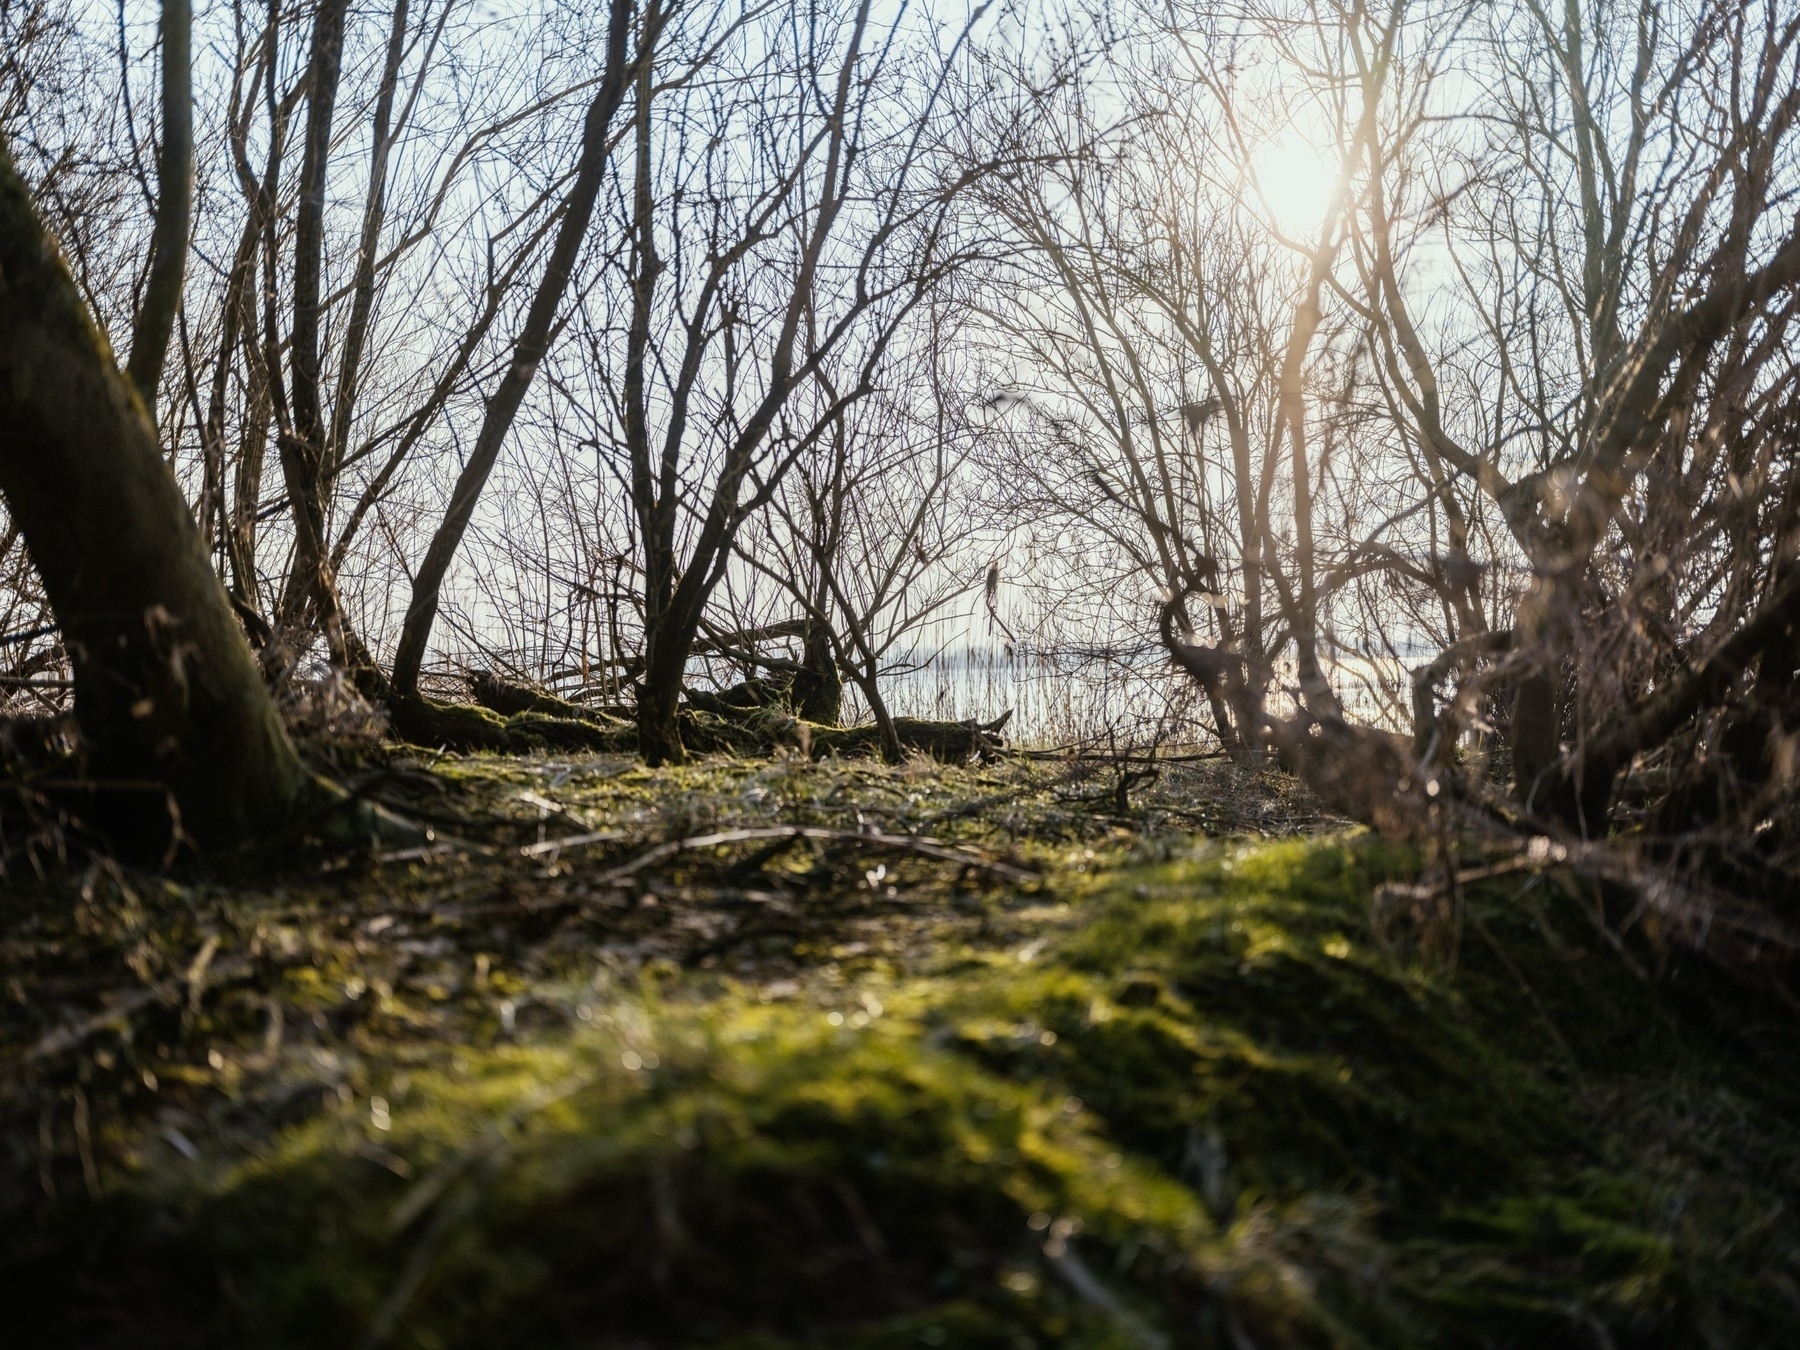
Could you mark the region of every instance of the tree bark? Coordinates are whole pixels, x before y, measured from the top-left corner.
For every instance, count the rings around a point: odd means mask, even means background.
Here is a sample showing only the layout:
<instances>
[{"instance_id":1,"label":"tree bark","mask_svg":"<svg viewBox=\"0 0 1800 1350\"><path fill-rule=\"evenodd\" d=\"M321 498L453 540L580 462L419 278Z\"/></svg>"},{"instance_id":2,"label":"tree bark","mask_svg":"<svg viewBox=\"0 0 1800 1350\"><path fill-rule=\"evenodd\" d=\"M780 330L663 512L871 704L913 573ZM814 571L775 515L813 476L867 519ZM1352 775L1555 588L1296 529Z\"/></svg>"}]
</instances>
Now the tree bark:
<instances>
[{"instance_id":1,"label":"tree bark","mask_svg":"<svg viewBox=\"0 0 1800 1350\"><path fill-rule=\"evenodd\" d=\"M278 623L293 623L312 601L324 617L331 604L321 572L324 559L323 459L325 434L320 395L320 329L323 276L323 221L332 124L341 72L341 59L348 0L322 0L316 13L309 57L308 101L294 238L293 319L289 348L292 425L277 439L295 527L295 556L278 607Z\"/></svg>"},{"instance_id":2,"label":"tree bark","mask_svg":"<svg viewBox=\"0 0 1800 1350\"><path fill-rule=\"evenodd\" d=\"M823 624L814 618L806 623L801 669L796 674L792 689L792 697L797 715L808 722L829 726L839 725L842 708L842 680L833 648Z\"/></svg>"},{"instance_id":3,"label":"tree bark","mask_svg":"<svg viewBox=\"0 0 1800 1350\"><path fill-rule=\"evenodd\" d=\"M311 800L316 783L293 749L176 483L164 462L144 405L117 367L54 242L46 233L4 144L0 144L0 425L0 493L23 533L72 660L77 718L98 787L133 788L150 813L131 813L141 828L172 807L175 828L200 845L217 845L281 829Z\"/></svg>"},{"instance_id":4,"label":"tree bark","mask_svg":"<svg viewBox=\"0 0 1800 1350\"><path fill-rule=\"evenodd\" d=\"M329 432L324 441L322 476L324 490L328 498L342 467L361 381L363 358L374 307L377 252L386 212L385 186L393 140L393 105L407 42L408 0L396 0L374 115L368 184L356 267L352 288L352 305L345 332Z\"/></svg>"},{"instance_id":5,"label":"tree bark","mask_svg":"<svg viewBox=\"0 0 1800 1350\"><path fill-rule=\"evenodd\" d=\"M149 277L142 306L135 322L128 374L154 424L158 390L176 315L180 307L191 223L195 169L192 118L191 9L190 0L163 0L160 27L162 46L162 140L158 163L158 199L152 236Z\"/></svg>"},{"instance_id":6,"label":"tree bark","mask_svg":"<svg viewBox=\"0 0 1800 1350\"><path fill-rule=\"evenodd\" d=\"M670 662L653 660L647 671L637 699L639 750L646 764L651 767L684 762L686 757L677 720L681 687L680 674L685 661L679 661L672 673L667 669Z\"/></svg>"}]
</instances>

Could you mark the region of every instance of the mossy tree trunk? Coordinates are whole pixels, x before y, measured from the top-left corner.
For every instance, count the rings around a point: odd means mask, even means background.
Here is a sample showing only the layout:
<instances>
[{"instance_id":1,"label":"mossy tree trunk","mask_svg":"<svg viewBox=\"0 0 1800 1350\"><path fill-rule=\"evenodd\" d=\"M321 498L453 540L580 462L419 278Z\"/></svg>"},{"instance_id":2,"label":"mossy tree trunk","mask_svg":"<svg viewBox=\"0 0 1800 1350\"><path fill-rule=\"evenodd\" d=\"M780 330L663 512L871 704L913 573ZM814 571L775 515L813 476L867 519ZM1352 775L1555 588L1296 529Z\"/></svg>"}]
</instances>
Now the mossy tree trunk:
<instances>
[{"instance_id":1,"label":"mossy tree trunk","mask_svg":"<svg viewBox=\"0 0 1800 1350\"><path fill-rule=\"evenodd\" d=\"M21 530L71 655L77 717L97 787L126 788L119 801L141 801L153 823L172 805L179 829L202 846L280 829L309 798L315 782L294 751L159 446L144 404L118 367L0 142L0 426L0 493Z\"/></svg>"},{"instance_id":2,"label":"mossy tree trunk","mask_svg":"<svg viewBox=\"0 0 1800 1350\"><path fill-rule=\"evenodd\" d=\"M646 763L652 767L684 762L686 757L677 719L681 689L681 673L686 660L657 662L653 660L647 670L637 701L639 750Z\"/></svg>"},{"instance_id":3,"label":"mossy tree trunk","mask_svg":"<svg viewBox=\"0 0 1800 1350\"><path fill-rule=\"evenodd\" d=\"M823 623L814 617L806 622L801 669L796 674L792 689L792 698L797 715L808 722L826 726L837 726L841 721L843 685L833 645Z\"/></svg>"}]
</instances>

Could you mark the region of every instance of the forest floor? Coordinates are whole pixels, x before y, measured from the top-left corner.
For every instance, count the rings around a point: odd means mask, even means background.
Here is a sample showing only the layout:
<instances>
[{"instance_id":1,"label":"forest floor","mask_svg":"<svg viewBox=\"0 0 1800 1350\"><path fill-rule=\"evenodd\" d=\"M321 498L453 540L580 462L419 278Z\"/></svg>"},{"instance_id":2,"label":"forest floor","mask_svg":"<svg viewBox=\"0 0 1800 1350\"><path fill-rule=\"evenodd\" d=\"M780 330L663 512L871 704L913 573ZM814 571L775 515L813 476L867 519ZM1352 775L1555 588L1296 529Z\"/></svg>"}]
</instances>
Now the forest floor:
<instances>
[{"instance_id":1,"label":"forest floor","mask_svg":"<svg viewBox=\"0 0 1800 1350\"><path fill-rule=\"evenodd\" d=\"M1793 1013L1658 945L1573 878L1470 851L1454 896L1415 886L1428 860L1330 820L1291 782L1194 760L1124 786L1108 767L1013 756L978 767L716 758L653 772L620 757L444 758L392 752L354 769L359 789L437 831L432 844L355 856L243 855L158 873L67 861L0 889L0 1304L9 1343L34 1346L761 1347L1731 1346L1800 1344L1800 1025Z\"/></svg>"}]
</instances>

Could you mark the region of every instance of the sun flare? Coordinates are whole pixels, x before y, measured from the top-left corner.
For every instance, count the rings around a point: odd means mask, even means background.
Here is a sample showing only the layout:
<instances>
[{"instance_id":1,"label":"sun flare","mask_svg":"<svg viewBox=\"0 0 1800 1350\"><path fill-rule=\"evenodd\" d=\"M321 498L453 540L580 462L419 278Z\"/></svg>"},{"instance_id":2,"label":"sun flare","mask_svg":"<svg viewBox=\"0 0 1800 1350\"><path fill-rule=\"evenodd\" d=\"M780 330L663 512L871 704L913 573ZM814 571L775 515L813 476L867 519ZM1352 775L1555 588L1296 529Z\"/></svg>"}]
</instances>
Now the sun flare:
<instances>
[{"instance_id":1,"label":"sun flare","mask_svg":"<svg viewBox=\"0 0 1800 1350\"><path fill-rule=\"evenodd\" d=\"M1250 200L1266 212L1272 224L1284 234L1302 237L1318 230L1329 207L1339 170L1334 158L1320 153L1313 143L1291 127L1279 135L1268 139L1252 153L1246 177Z\"/></svg>"}]
</instances>

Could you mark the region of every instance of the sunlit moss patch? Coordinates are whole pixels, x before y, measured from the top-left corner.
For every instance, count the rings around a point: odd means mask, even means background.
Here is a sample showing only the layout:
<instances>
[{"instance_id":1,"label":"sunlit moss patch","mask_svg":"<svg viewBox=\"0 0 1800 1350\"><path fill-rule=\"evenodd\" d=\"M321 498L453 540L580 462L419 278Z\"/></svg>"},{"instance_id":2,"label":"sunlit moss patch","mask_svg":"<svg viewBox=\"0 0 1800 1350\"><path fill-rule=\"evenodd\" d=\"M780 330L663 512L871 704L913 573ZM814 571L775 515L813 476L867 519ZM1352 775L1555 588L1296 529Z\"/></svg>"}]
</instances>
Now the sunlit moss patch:
<instances>
[{"instance_id":1,"label":"sunlit moss patch","mask_svg":"<svg viewBox=\"0 0 1800 1350\"><path fill-rule=\"evenodd\" d=\"M1259 844L1069 835L1051 793L1023 812L1008 845L1047 870L1040 887L973 886L916 864L786 855L750 879L727 856L659 877L630 901L533 903L580 892L586 863L509 880L502 901L476 865L411 863L406 882L458 896L460 926L422 927L394 897L367 896L346 928L294 910L256 920L268 953L313 952L280 976L286 1018L314 1038L282 1061L269 1016L201 1010L187 1032L216 1046L156 1061L213 1131L171 1114L124 1113L100 1132L102 1200L55 1210L13 1243L5 1279L46 1308L45 1343L81 1320L72 1305L125 1308L165 1344L308 1346L1061 1346L1779 1344L1800 1325L1800 1158L1782 1042L1748 996L1695 969L1644 979L1592 928L1586 908L1540 877L1522 874L1465 892L1454 956L1369 917L1377 886L1416 875L1417 860L1362 837ZM546 831L622 827L621 849L770 814L954 813L957 801L1025 792L994 777L947 792L943 773L699 764L660 774L597 761L564 774ZM707 964L713 913L789 909L769 939ZM543 769L464 761L465 791L545 794ZM507 906L567 916L516 950L491 920ZM995 826L970 815L941 826L992 844ZM627 916L645 935L609 948Z\"/></svg>"}]
</instances>

